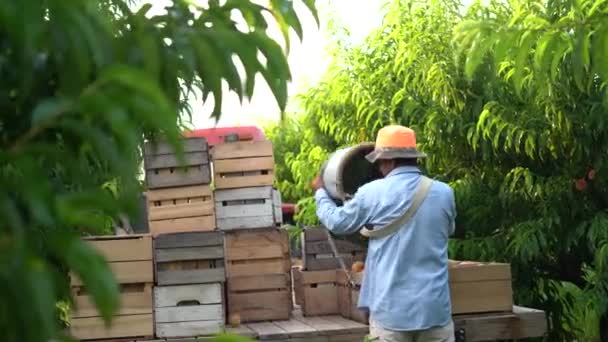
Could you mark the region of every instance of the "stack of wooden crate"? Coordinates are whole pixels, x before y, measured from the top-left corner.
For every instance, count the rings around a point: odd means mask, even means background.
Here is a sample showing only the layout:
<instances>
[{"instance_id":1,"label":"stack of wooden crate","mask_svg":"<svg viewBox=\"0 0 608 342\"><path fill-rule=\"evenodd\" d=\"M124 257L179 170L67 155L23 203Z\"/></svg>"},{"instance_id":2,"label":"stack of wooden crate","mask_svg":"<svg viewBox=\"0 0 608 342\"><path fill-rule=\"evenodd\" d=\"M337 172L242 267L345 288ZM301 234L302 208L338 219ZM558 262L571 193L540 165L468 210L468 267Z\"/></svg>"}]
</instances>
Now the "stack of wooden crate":
<instances>
[{"instance_id":1,"label":"stack of wooden crate","mask_svg":"<svg viewBox=\"0 0 608 342\"><path fill-rule=\"evenodd\" d=\"M211 174L207 141L203 138L183 138L183 160L179 160L171 146L165 142L155 143L147 142L144 147L144 162L147 187L147 203L149 226L150 233L155 236L162 233L186 232L191 231L210 231L215 229L215 215L213 195L210 185L211 181Z\"/></svg>"},{"instance_id":2,"label":"stack of wooden crate","mask_svg":"<svg viewBox=\"0 0 608 342\"><path fill-rule=\"evenodd\" d=\"M303 268L307 271L334 270L340 268L339 260L334 255L328 240L326 228L320 226L306 229L302 232L301 237ZM361 244L357 244L342 238L334 237L335 244L338 252L342 258L346 267L350 269L354 261L365 261L366 253L366 247Z\"/></svg>"},{"instance_id":3,"label":"stack of wooden crate","mask_svg":"<svg viewBox=\"0 0 608 342\"><path fill-rule=\"evenodd\" d=\"M225 320L224 303L224 287L225 279L223 234L219 232L191 232L185 233L161 234L155 238L154 243L156 285L154 289L156 337L173 338L212 335L223 330Z\"/></svg>"},{"instance_id":4,"label":"stack of wooden crate","mask_svg":"<svg viewBox=\"0 0 608 342\"><path fill-rule=\"evenodd\" d=\"M130 235L124 236L97 237L86 240L106 258L120 286L120 303L118 311L113 318L112 325L107 327L97 311L82 282L76 275L70 275L72 294L75 301L75 307L72 313L70 332L73 337L83 340L130 338L142 338L154 336L153 309L153 271L152 240L149 235Z\"/></svg>"},{"instance_id":5,"label":"stack of wooden crate","mask_svg":"<svg viewBox=\"0 0 608 342\"><path fill-rule=\"evenodd\" d=\"M225 233L228 314L231 319L246 322L289 319L292 308L291 291L289 240L287 232L279 227L282 222L280 193L273 188L274 178L274 161L271 141L237 141L216 145L213 150L212 156L215 190L216 222L217 228Z\"/></svg>"}]
</instances>

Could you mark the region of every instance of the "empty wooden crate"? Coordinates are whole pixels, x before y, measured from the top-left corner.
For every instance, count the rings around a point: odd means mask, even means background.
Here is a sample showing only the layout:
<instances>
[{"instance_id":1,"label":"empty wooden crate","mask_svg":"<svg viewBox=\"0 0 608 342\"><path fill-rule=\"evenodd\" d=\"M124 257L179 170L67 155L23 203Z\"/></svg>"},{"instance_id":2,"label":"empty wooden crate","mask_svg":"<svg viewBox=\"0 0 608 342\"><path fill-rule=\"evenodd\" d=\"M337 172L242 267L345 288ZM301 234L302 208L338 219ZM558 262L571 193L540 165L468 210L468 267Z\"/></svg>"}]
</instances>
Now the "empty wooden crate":
<instances>
[{"instance_id":1,"label":"empty wooden crate","mask_svg":"<svg viewBox=\"0 0 608 342\"><path fill-rule=\"evenodd\" d=\"M214 146L212 154L213 159L214 181L216 189L224 189L261 186L272 185L274 181L274 161L271 141L239 141L225 143Z\"/></svg>"},{"instance_id":2,"label":"empty wooden crate","mask_svg":"<svg viewBox=\"0 0 608 342\"><path fill-rule=\"evenodd\" d=\"M336 281L338 289L338 303L340 314L344 317L367 325L369 321L369 315L367 311L359 309L357 305L359 297L362 280L364 273L362 272L350 272L352 284L349 281L348 274L342 270L336 270Z\"/></svg>"},{"instance_id":3,"label":"empty wooden crate","mask_svg":"<svg viewBox=\"0 0 608 342\"><path fill-rule=\"evenodd\" d=\"M247 322L288 319L292 308L292 298L290 270L291 266L289 252L287 231L280 229L258 229L246 231L231 231L225 233L227 283L228 291L228 312L229 316L237 315L242 322Z\"/></svg>"},{"instance_id":4,"label":"empty wooden crate","mask_svg":"<svg viewBox=\"0 0 608 342\"><path fill-rule=\"evenodd\" d=\"M494 263L472 262L450 261L449 268L449 281L453 314L459 314L489 312L512 311L513 305L513 297L511 273L510 265L503 263Z\"/></svg>"},{"instance_id":5,"label":"empty wooden crate","mask_svg":"<svg viewBox=\"0 0 608 342\"><path fill-rule=\"evenodd\" d=\"M300 305L304 316L311 316L339 314L337 289L336 284L336 270L314 271L303 271L296 267L292 268L294 283L295 300L296 304Z\"/></svg>"},{"instance_id":6,"label":"empty wooden crate","mask_svg":"<svg viewBox=\"0 0 608 342\"><path fill-rule=\"evenodd\" d=\"M113 318L111 326L107 327L97 311L82 282L77 276L71 275L71 284L75 305L72 315L70 330L71 335L82 340L140 337L154 336L152 295L153 282L152 240L149 235L129 235L127 236L96 237L85 239L105 257L120 287L120 308Z\"/></svg>"},{"instance_id":7,"label":"empty wooden crate","mask_svg":"<svg viewBox=\"0 0 608 342\"><path fill-rule=\"evenodd\" d=\"M254 187L234 189L215 190L216 225L218 229L223 230L261 228L277 227L281 225L282 221L281 202L280 194L277 190L270 186L263 186L259 187Z\"/></svg>"},{"instance_id":8,"label":"empty wooden crate","mask_svg":"<svg viewBox=\"0 0 608 342\"><path fill-rule=\"evenodd\" d=\"M208 145L204 138L182 138L183 154L183 164L181 164L171 145L164 142L156 142L158 143L147 142L144 146L144 163L147 187L151 189L204 184L209 184L211 180Z\"/></svg>"},{"instance_id":9,"label":"empty wooden crate","mask_svg":"<svg viewBox=\"0 0 608 342\"><path fill-rule=\"evenodd\" d=\"M212 191L208 185L185 186L184 187L148 190L146 194L148 209L149 230L154 236L165 233L196 231L208 231L215 230L216 225L215 218L215 204Z\"/></svg>"},{"instance_id":10,"label":"empty wooden crate","mask_svg":"<svg viewBox=\"0 0 608 342\"><path fill-rule=\"evenodd\" d=\"M340 268L339 260L334 255L327 238L327 230L323 227L304 229L301 236L302 250L303 268L308 271L333 270ZM366 250L365 246L347 240L343 238L334 237L336 248L349 270L354 261L364 261L366 256Z\"/></svg>"},{"instance_id":11,"label":"empty wooden crate","mask_svg":"<svg viewBox=\"0 0 608 342\"><path fill-rule=\"evenodd\" d=\"M210 335L223 330L225 319L225 304L223 292L225 280L223 233L219 232L186 232L184 233L163 234L156 237L154 243L156 281L157 285L154 290L155 300L155 313L156 333L157 337L192 337Z\"/></svg>"}]
</instances>

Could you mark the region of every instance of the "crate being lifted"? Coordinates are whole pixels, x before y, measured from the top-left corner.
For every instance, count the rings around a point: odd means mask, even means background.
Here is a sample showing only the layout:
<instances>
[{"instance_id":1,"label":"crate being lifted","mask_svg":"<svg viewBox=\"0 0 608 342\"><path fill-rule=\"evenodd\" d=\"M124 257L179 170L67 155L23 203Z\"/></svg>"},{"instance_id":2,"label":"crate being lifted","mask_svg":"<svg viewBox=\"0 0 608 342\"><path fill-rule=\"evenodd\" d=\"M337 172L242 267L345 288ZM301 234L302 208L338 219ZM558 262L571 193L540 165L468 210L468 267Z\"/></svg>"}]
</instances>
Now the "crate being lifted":
<instances>
[{"instance_id":1,"label":"crate being lifted","mask_svg":"<svg viewBox=\"0 0 608 342\"><path fill-rule=\"evenodd\" d=\"M241 322L248 322L289 319L293 307L292 303L291 280L290 274L291 264L287 231L275 228L263 229L232 231L225 233L226 263L228 298L228 309L229 317L238 316Z\"/></svg>"},{"instance_id":2,"label":"crate being lifted","mask_svg":"<svg viewBox=\"0 0 608 342\"><path fill-rule=\"evenodd\" d=\"M281 198L279 191L270 186L261 186L236 189L230 189L216 190L214 195L215 199L216 217L216 224L218 229L225 230L263 228L279 227L282 223Z\"/></svg>"},{"instance_id":3,"label":"crate being lifted","mask_svg":"<svg viewBox=\"0 0 608 342\"><path fill-rule=\"evenodd\" d=\"M88 340L150 337L154 335L153 316L153 295L152 291L154 279L153 275L152 240L150 235L129 235L125 236L92 237L84 239L105 257L120 287L120 305L118 311L113 318L111 327L106 327L81 280L75 275L70 275L72 293L76 306L72 313L70 332L72 336L80 340Z\"/></svg>"},{"instance_id":4,"label":"crate being lifted","mask_svg":"<svg viewBox=\"0 0 608 342\"><path fill-rule=\"evenodd\" d=\"M267 186L273 185L274 179L274 159L271 141L242 141L228 142L214 146L212 153L214 180L215 189L229 189L250 187Z\"/></svg>"},{"instance_id":5,"label":"crate being lifted","mask_svg":"<svg viewBox=\"0 0 608 342\"><path fill-rule=\"evenodd\" d=\"M152 189L176 187L204 184L209 184L211 180L208 145L203 137L182 138L184 164L181 164L171 145L165 142L146 142L144 146L144 163L147 188Z\"/></svg>"},{"instance_id":6,"label":"crate being lifted","mask_svg":"<svg viewBox=\"0 0 608 342\"><path fill-rule=\"evenodd\" d=\"M149 226L150 233L155 236L164 233L170 233L196 231L210 231L215 230L216 226L215 217L215 203L213 197L213 193L209 185L195 185L182 187L148 190L146 194L147 202Z\"/></svg>"}]
</instances>

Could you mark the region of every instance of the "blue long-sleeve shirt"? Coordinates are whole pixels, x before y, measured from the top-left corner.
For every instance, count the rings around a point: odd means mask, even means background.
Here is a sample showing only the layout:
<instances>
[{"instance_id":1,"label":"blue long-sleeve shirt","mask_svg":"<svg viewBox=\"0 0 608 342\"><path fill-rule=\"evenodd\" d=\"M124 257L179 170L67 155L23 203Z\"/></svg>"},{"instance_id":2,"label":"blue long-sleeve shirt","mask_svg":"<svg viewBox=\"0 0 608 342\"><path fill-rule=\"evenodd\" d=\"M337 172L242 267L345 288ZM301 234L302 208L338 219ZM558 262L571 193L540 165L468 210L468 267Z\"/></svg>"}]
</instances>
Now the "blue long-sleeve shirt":
<instances>
[{"instance_id":1,"label":"blue long-sleeve shirt","mask_svg":"<svg viewBox=\"0 0 608 342\"><path fill-rule=\"evenodd\" d=\"M359 308L369 310L371 318L384 328L397 331L421 330L448 324L451 319L451 302L448 281L448 257L447 252L448 238L454 231L454 222L456 213L453 189L446 184L438 181L433 181L426 198L419 208L416 214L407 225L388 237L377 239L370 239L363 280L358 303ZM411 204L415 192L419 184L421 173L417 167L406 166L395 169L384 178L366 184L358 189L353 198L341 207L337 207L324 189L317 190L315 194L318 216L322 224L334 233L343 235L356 233L365 225L383 227L398 218Z\"/></svg>"}]
</instances>

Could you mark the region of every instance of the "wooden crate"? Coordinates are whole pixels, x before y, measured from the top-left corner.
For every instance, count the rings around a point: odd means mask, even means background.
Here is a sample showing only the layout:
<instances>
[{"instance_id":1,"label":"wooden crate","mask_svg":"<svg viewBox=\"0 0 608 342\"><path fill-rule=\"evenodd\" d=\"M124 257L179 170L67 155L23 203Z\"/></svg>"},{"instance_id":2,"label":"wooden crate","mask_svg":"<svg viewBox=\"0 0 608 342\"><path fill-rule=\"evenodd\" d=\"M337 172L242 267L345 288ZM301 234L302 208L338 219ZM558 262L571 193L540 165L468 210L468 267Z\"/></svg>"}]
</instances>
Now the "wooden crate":
<instances>
[{"instance_id":1,"label":"wooden crate","mask_svg":"<svg viewBox=\"0 0 608 342\"><path fill-rule=\"evenodd\" d=\"M334 270L340 268L339 260L334 255L330 245L327 239L327 230L323 227L305 229L301 235L303 267L306 271ZM341 255L346 267L350 268L354 261L364 261L366 257L366 247L341 238L334 237L335 244L338 252Z\"/></svg>"},{"instance_id":2,"label":"wooden crate","mask_svg":"<svg viewBox=\"0 0 608 342\"><path fill-rule=\"evenodd\" d=\"M351 273L352 278L354 283L354 287L349 285L347 273L342 270L336 270L336 278L338 298L338 305L340 313L343 317L365 324L369 324L369 313L358 308L357 306L363 274L363 272Z\"/></svg>"},{"instance_id":3,"label":"wooden crate","mask_svg":"<svg viewBox=\"0 0 608 342\"><path fill-rule=\"evenodd\" d=\"M204 184L209 184L211 180L208 145L204 138L197 137L183 138L183 152L184 164L181 164L171 146L164 142L159 142L155 144L148 142L144 145L144 163L147 187L151 189Z\"/></svg>"},{"instance_id":4,"label":"wooden crate","mask_svg":"<svg viewBox=\"0 0 608 342\"><path fill-rule=\"evenodd\" d=\"M213 199L213 193L211 189L208 185L197 185L175 188L171 188L150 190L146 193L148 208L149 231L154 236L165 233L185 232L194 231L208 231L215 230L215 203Z\"/></svg>"},{"instance_id":5,"label":"wooden crate","mask_svg":"<svg viewBox=\"0 0 608 342\"><path fill-rule=\"evenodd\" d=\"M498 263L466 262L456 261L450 261L449 266L449 282L453 314L492 312L512 311L513 305L513 296L510 264Z\"/></svg>"},{"instance_id":6,"label":"wooden crate","mask_svg":"<svg viewBox=\"0 0 608 342\"><path fill-rule=\"evenodd\" d=\"M304 316L308 316L331 315L340 313L338 305L338 299L336 283L336 270L314 271L303 271L299 268L292 268L294 283L295 300L296 304L300 305Z\"/></svg>"},{"instance_id":7,"label":"wooden crate","mask_svg":"<svg viewBox=\"0 0 608 342\"><path fill-rule=\"evenodd\" d=\"M194 284L225 282L224 251L223 233L219 232L183 232L185 233L163 234L156 237L154 243L156 284L160 286L171 285Z\"/></svg>"},{"instance_id":8,"label":"wooden crate","mask_svg":"<svg viewBox=\"0 0 608 342\"><path fill-rule=\"evenodd\" d=\"M245 229L277 227L282 224L281 200L279 191L270 186L263 186L235 189L215 190L216 224L219 230Z\"/></svg>"},{"instance_id":9,"label":"wooden crate","mask_svg":"<svg viewBox=\"0 0 608 342\"><path fill-rule=\"evenodd\" d=\"M84 340L154 336L152 293L153 281L152 238L148 235L130 235L126 236L97 237L85 239L105 257L121 289L119 310L113 318L112 324L108 329L103 321L92 302L81 280L75 275L70 275L71 281L72 293L76 306L72 313L70 332L73 337Z\"/></svg>"},{"instance_id":10,"label":"wooden crate","mask_svg":"<svg viewBox=\"0 0 608 342\"><path fill-rule=\"evenodd\" d=\"M227 189L247 187L268 186L274 184L274 161L271 141L240 141L226 143L215 145L212 152L215 189Z\"/></svg>"},{"instance_id":11,"label":"wooden crate","mask_svg":"<svg viewBox=\"0 0 608 342\"><path fill-rule=\"evenodd\" d=\"M228 316L238 314L242 322L249 322L288 319L293 308L292 301L289 248L287 231L280 229L258 229L254 230L225 232L227 286L228 290Z\"/></svg>"},{"instance_id":12,"label":"wooden crate","mask_svg":"<svg viewBox=\"0 0 608 342\"><path fill-rule=\"evenodd\" d=\"M224 306L223 283L216 283L169 286L159 286L154 288L155 310L155 318L156 336L164 338L173 337L193 337L210 335L221 332L224 328L225 317Z\"/></svg>"}]
</instances>

